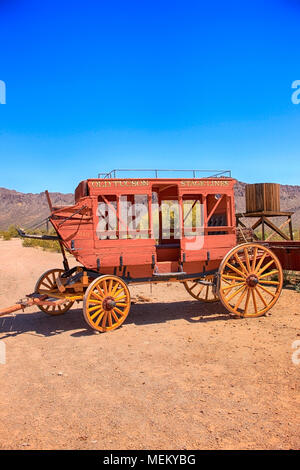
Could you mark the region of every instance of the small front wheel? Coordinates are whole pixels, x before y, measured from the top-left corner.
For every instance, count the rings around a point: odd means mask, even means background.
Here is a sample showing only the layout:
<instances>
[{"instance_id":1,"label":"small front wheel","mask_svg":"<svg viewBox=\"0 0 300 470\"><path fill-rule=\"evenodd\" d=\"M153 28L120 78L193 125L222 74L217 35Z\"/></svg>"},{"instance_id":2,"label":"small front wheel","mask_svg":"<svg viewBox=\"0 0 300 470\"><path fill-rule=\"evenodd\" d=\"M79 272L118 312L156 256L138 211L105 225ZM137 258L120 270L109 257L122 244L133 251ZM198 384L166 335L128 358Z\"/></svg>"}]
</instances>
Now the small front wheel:
<instances>
[{"instance_id":1,"label":"small front wheel","mask_svg":"<svg viewBox=\"0 0 300 470\"><path fill-rule=\"evenodd\" d=\"M114 330L120 326L125 320L130 310L131 301L130 294L127 284L119 277L112 275L104 275L97 278L91 283L86 291L83 301L83 309L84 317L89 326L98 331L103 332Z\"/></svg>"},{"instance_id":2,"label":"small front wheel","mask_svg":"<svg viewBox=\"0 0 300 470\"><path fill-rule=\"evenodd\" d=\"M39 278L36 284L34 292L42 295L46 294L50 297L55 297L58 291L58 287L56 281L56 279L64 273L63 269L55 268L47 271ZM45 313L52 316L56 316L61 315L67 312L72 306L74 302L67 300L63 304L55 305L38 305L38 308Z\"/></svg>"},{"instance_id":3,"label":"small front wheel","mask_svg":"<svg viewBox=\"0 0 300 470\"><path fill-rule=\"evenodd\" d=\"M188 293L194 298L199 301L209 303L218 301L219 299L213 285L212 286L214 279L214 275L208 275L199 279L188 280L183 283ZM207 282L207 284L200 282L202 281Z\"/></svg>"}]
</instances>

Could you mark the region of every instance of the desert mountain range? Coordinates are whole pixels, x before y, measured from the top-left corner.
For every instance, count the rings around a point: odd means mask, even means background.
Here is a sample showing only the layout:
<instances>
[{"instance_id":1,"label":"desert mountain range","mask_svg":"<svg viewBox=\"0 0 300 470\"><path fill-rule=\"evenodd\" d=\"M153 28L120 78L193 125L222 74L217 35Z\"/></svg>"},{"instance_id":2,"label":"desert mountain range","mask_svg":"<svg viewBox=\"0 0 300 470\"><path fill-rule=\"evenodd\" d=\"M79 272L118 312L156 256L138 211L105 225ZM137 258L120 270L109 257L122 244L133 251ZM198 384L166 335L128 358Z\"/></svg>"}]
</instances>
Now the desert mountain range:
<instances>
[{"instance_id":1,"label":"desert mountain range","mask_svg":"<svg viewBox=\"0 0 300 470\"><path fill-rule=\"evenodd\" d=\"M11 225L18 225L26 229L33 224L45 218L49 215L49 210L46 198L45 193L34 194L30 193L23 193L3 188L0 188L0 229L4 230ZM280 189L281 193L281 210L294 211L293 224L295 228L300 228L300 186L282 185ZM235 187L236 212L242 212L245 210L245 187L246 183L238 182ZM68 194L58 193L49 193L54 206L67 205L73 204L74 200L74 195L69 193Z\"/></svg>"}]
</instances>

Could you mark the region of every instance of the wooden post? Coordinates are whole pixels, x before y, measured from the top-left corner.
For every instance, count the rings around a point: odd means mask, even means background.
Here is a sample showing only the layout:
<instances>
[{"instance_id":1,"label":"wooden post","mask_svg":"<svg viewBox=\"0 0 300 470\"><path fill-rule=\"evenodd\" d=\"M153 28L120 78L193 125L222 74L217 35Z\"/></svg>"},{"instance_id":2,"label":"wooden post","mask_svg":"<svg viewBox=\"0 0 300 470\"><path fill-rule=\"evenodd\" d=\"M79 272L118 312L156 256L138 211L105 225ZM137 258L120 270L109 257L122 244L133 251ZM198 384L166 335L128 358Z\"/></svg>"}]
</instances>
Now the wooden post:
<instances>
[{"instance_id":1,"label":"wooden post","mask_svg":"<svg viewBox=\"0 0 300 470\"><path fill-rule=\"evenodd\" d=\"M116 238L119 239L120 237L120 197L122 196L118 195L117 196L117 203L116 224Z\"/></svg>"},{"instance_id":2,"label":"wooden post","mask_svg":"<svg viewBox=\"0 0 300 470\"><path fill-rule=\"evenodd\" d=\"M292 220L291 216L288 217L289 225L290 238L291 240L295 239L293 237Z\"/></svg>"},{"instance_id":3,"label":"wooden post","mask_svg":"<svg viewBox=\"0 0 300 470\"><path fill-rule=\"evenodd\" d=\"M203 206L203 222L204 232L205 234L205 230L207 227L207 196L205 195L203 195L203 200L202 198Z\"/></svg>"},{"instance_id":4,"label":"wooden post","mask_svg":"<svg viewBox=\"0 0 300 470\"><path fill-rule=\"evenodd\" d=\"M262 228L262 240L265 240L265 224L264 217L261 218Z\"/></svg>"},{"instance_id":5,"label":"wooden post","mask_svg":"<svg viewBox=\"0 0 300 470\"><path fill-rule=\"evenodd\" d=\"M153 228L152 211L152 192L149 196L148 194L148 228L149 238L153 238Z\"/></svg>"},{"instance_id":6,"label":"wooden post","mask_svg":"<svg viewBox=\"0 0 300 470\"><path fill-rule=\"evenodd\" d=\"M50 211L53 212L53 208L52 204L48 190L45 190L45 192L47 199Z\"/></svg>"},{"instance_id":7,"label":"wooden post","mask_svg":"<svg viewBox=\"0 0 300 470\"><path fill-rule=\"evenodd\" d=\"M161 198L158 194L158 198L159 216L159 243L161 243L162 239L162 207L161 208L162 200Z\"/></svg>"}]
</instances>

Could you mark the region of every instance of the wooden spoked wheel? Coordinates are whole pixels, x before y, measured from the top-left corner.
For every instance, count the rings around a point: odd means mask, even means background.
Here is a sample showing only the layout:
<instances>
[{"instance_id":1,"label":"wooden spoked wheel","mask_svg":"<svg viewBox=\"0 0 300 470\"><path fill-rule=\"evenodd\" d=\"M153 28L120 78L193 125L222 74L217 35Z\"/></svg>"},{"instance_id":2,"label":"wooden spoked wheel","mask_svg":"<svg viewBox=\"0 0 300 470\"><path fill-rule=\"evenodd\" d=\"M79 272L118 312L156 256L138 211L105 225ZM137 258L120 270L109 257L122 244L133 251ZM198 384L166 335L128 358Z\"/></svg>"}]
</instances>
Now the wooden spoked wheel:
<instances>
[{"instance_id":1,"label":"wooden spoked wheel","mask_svg":"<svg viewBox=\"0 0 300 470\"><path fill-rule=\"evenodd\" d=\"M86 322L94 329L103 332L114 330L120 326L124 321L129 313L131 301L129 290L126 283L119 277L112 275L103 275L93 281L89 286L85 294L83 304L83 311Z\"/></svg>"},{"instance_id":2,"label":"wooden spoked wheel","mask_svg":"<svg viewBox=\"0 0 300 470\"><path fill-rule=\"evenodd\" d=\"M200 279L195 279L184 282L184 285L189 294L197 300L204 302L215 302L219 300L216 292L213 286L209 285L201 284L200 280L201 281L209 282L213 282L214 276L212 275L208 275Z\"/></svg>"},{"instance_id":3,"label":"wooden spoked wheel","mask_svg":"<svg viewBox=\"0 0 300 470\"><path fill-rule=\"evenodd\" d=\"M264 315L275 304L279 297L282 289L283 279L283 272L279 261L273 252L266 247L255 243L245 243L234 248L226 255L219 268L219 287L218 291L220 299L227 310L236 315L243 317L258 317Z\"/></svg>"},{"instance_id":4,"label":"wooden spoked wheel","mask_svg":"<svg viewBox=\"0 0 300 470\"><path fill-rule=\"evenodd\" d=\"M56 279L65 271L63 269L55 268L47 271L39 278L36 284L35 289L35 293L46 294L50 297L55 297L54 293L57 293L58 288L56 283ZM74 302L66 300L67 301L59 305L47 306L49 305L38 305L38 308L44 312L50 315L61 315L67 312L72 306Z\"/></svg>"}]
</instances>

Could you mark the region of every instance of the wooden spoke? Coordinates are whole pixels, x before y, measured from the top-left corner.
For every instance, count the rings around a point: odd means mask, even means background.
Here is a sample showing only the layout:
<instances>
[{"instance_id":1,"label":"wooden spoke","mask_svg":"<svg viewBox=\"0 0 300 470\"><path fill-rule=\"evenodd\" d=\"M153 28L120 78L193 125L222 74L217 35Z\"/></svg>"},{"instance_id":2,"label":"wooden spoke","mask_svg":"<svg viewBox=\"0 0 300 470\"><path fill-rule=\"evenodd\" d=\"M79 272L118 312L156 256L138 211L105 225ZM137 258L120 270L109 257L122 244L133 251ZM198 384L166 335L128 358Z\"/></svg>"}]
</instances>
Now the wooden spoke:
<instances>
[{"instance_id":1,"label":"wooden spoke","mask_svg":"<svg viewBox=\"0 0 300 470\"><path fill-rule=\"evenodd\" d=\"M263 268L258 271L257 274L260 277L263 272L271 266L274 262L273 258L270 262L263 266Z\"/></svg>"},{"instance_id":2,"label":"wooden spoke","mask_svg":"<svg viewBox=\"0 0 300 470\"><path fill-rule=\"evenodd\" d=\"M244 273L248 271L247 270L245 266L241 260L237 253L235 253L234 256L236 260L239 264L241 268Z\"/></svg>"},{"instance_id":3,"label":"wooden spoke","mask_svg":"<svg viewBox=\"0 0 300 470\"><path fill-rule=\"evenodd\" d=\"M230 296L226 298L227 302L229 302L231 300L244 289L245 285L243 285L243 286L238 289L238 290L231 294L230 295Z\"/></svg>"},{"instance_id":4,"label":"wooden spoke","mask_svg":"<svg viewBox=\"0 0 300 470\"><path fill-rule=\"evenodd\" d=\"M219 280L220 278L218 293L220 299L229 312L236 314L242 317L255 317L263 315L275 304L279 297L282 289L283 279L282 269L279 261L275 254L265 246L254 243L245 243L234 248L226 255L219 268Z\"/></svg>"},{"instance_id":5,"label":"wooden spoke","mask_svg":"<svg viewBox=\"0 0 300 470\"><path fill-rule=\"evenodd\" d=\"M108 281L104 280L101 286L102 288L103 286L104 296L105 298L108 294L107 282Z\"/></svg>"},{"instance_id":6,"label":"wooden spoke","mask_svg":"<svg viewBox=\"0 0 300 470\"><path fill-rule=\"evenodd\" d=\"M91 307L89 307L89 312L92 312L96 310L99 310L99 307L101 310L102 306L101 308L102 303L95 306Z\"/></svg>"},{"instance_id":7,"label":"wooden spoke","mask_svg":"<svg viewBox=\"0 0 300 470\"><path fill-rule=\"evenodd\" d=\"M108 311L108 321L109 327L112 327L112 318L111 311Z\"/></svg>"},{"instance_id":8,"label":"wooden spoke","mask_svg":"<svg viewBox=\"0 0 300 470\"><path fill-rule=\"evenodd\" d=\"M261 294L258 288L256 287L255 286L255 290L258 296L266 308L268 304L267 303L265 299Z\"/></svg>"},{"instance_id":9,"label":"wooden spoke","mask_svg":"<svg viewBox=\"0 0 300 470\"><path fill-rule=\"evenodd\" d=\"M104 295L104 291L101 285L99 285L98 284L97 289L95 289L96 292L93 292L95 293L97 292L98 295L101 299L104 299L105 293Z\"/></svg>"},{"instance_id":10,"label":"wooden spoke","mask_svg":"<svg viewBox=\"0 0 300 470\"><path fill-rule=\"evenodd\" d=\"M204 302L214 302L218 301L218 297L215 292L212 285L207 285L199 283L202 281L213 283L214 281L214 275L208 275L204 277L196 280L195 279L186 281L183 283L188 293L194 298L199 301Z\"/></svg>"},{"instance_id":11,"label":"wooden spoke","mask_svg":"<svg viewBox=\"0 0 300 470\"><path fill-rule=\"evenodd\" d=\"M41 282L41 286L43 286L48 290L52 290L53 288L53 284L50 284L47 279L45 281ZM48 282L45 282L46 281Z\"/></svg>"},{"instance_id":12,"label":"wooden spoke","mask_svg":"<svg viewBox=\"0 0 300 470\"><path fill-rule=\"evenodd\" d=\"M102 324L104 323L105 325L107 312L103 311L99 316L96 322L95 323L96 328L99 324L102 319Z\"/></svg>"},{"instance_id":13,"label":"wooden spoke","mask_svg":"<svg viewBox=\"0 0 300 470\"><path fill-rule=\"evenodd\" d=\"M56 278L54 272L51 273L52 281L52 282L53 287L56 283Z\"/></svg>"},{"instance_id":14,"label":"wooden spoke","mask_svg":"<svg viewBox=\"0 0 300 470\"><path fill-rule=\"evenodd\" d=\"M110 279L109 281L108 288L108 294L110 294L112 290L113 280L114 279Z\"/></svg>"},{"instance_id":15,"label":"wooden spoke","mask_svg":"<svg viewBox=\"0 0 300 470\"><path fill-rule=\"evenodd\" d=\"M272 271L258 276L260 280L266 277L276 275L274 274L278 274L278 270L274 270Z\"/></svg>"},{"instance_id":16,"label":"wooden spoke","mask_svg":"<svg viewBox=\"0 0 300 470\"><path fill-rule=\"evenodd\" d=\"M102 308L101 308L97 310L94 314L90 315L90 317L92 320L96 318L98 315L103 313L103 314L105 313Z\"/></svg>"},{"instance_id":17,"label":"wooden spoke","mask_svg":"<svg viewBox=\"0 0 300 470\"><path fill-rule=\"evenodd\" d=\"M115 293L118 287L119 287L118 282L116 282L114 288L112 290L111 294L113 297Z\"/></svg>"},{"instance_id":18,"label":"wooden spoke","mask_svg":"<svg viewBox=\"0 0 300 470\"><path fill-rule=\"evenodd\" d=\"M254 272L257 273L259 270L263 262L267 255L267 253L263 253L263 254L256 267Z\"/></svg>"},{"instance_id":19,"label":"wooden spoke","mask_svg":"<svg viewBox=\"0 0 300 470\"><path fill-rule=\"evenodd\" d=\"M103 316L102 323L101 321L102 328L106 328L107 319L108 313L108 311L105 311ZM99 322L97 323L96 321L96 327L99 323Z\"/></svg>"},{"instance_id":20,"label":"wooden spoke","mask_svg":"<svg viewBox=\"0 0 300 470\"><path fill-rule=\"evenodd\" d=\"M251 291L253 303L254 311L256 315L258 311L257 304L255 294L255 289L251 289Z\"/></svg>"},{"instance_id":21,"label":"wooden spoke","mask_svg":"<svg viewBox=\"0 0 300 470\"><path fill-rule=\"evenodd\" d=\"M56 268L47 271L40 277L36 284L35 289L35 293L44 294L55 297L55 293L59 293L59 291L56 283L56 279L64 273L63 269ZM38 305L38 308L45 313L55 316L64 314L71 308L74 302L67 299L63 304L55 305Z\"/></svg>"},{"instance_id":22,"label":"wooden spoke","mask_svg":"<svg viewBox=\"0 0 300 470\"><path fill-rule=\"evenodd\" d=\"M200 285L200 288L197 294L196 293L196 297L199 301L199 299L203 290L205 286L204 285ZM199 283L198 286L199 288Z\"/></svg>"},{"instance_id":23,"label":"wooden spoke","mask_svg":"<svg viewBox=\"0 0 300 470\"><path fill-rule=\"evenodd\" d=\"M222 279L233 280L245 281L244 280L244 278L230 275L223 274L225 275L222 275Z\"/></svg>"},{"instance_id":24,"label":"wooden spoke","mask_svg":"<svg viewBox=\"0 0 300 470\"><path fill-rule=\"evenodd\" d=\"M115 301L119 301L118 302L124 299L126 299L127 295L126 297L126 294L123 295L116 298L115 297Z\"/></svg>"},{"instance_id":25,"label":"wooden spoke","mask_svg":"<svg viewBox=\"0 0 300 470\"><path fill-rule=\"evenodd\" d=\"M236 267L229 263L228 262L228 267L232 270L234 271L238 274L243 278L244 277L245 279L246 274L243 272L242 272L236 268Z\"/></svg>"},{"instance_id":26,"label":"wooden spoke","mask_svg":"<svg viewBox=\"0 0 300 470\"><path fill-rule=\"evenodd\" d=\"M124 311L120 310L118 307L115 307L114 310L119 313L123 316L124 315Z\"/></svg>"},{"instance_id":27,"label":"wooden spoke","mask_svg":"<svg viewBox=\"0 0 300 470\"><path fill-rule=\"evenodd\" d=\"M244 289L236 303L235 308L234 306L234 310L236 313L238 309L247 292L248 292L248 290L244 285Z\"/></svg>"},{"instance_id":28,"label":"wooden spoke","mask_svg":"<svg viewBox=\"0 0 300 470\"><path fill-rule=\"evenodd\" d=\"M275 294L271 291L268 289L264 287L260 284L258 284L258 287L264 291L265 292L272 296L274 298L275 298Z\"/></svg>"},{"instance_id":29,"label":"wooden spoke","mask_svg":"<svg viewBox=\"0 0 300 470\"><path fill-rule=\"evenodd\" d=\"M250 298L250 289L247 289L247 295L246 299L245 306L244 314L246 315L247 314Z\"/></svg>"},{"instance_id":30,"label":"wooden spoke","mask_svg":"<svg viewBox=\"0 0 300 470\"><path fill-rule=\"evenodd\" d=\"M96 293L95 291L93 292L92 292L91 296L96 298L97 299L102 302L104 298L105 297L101 294L100 296L99 290L98 292L98 288Z\"/></svg>"},{"instance_id":31,"label":"wooden spoke","mask_svg":"<svg viewBox=\"0 0 300 470\"><path fill-rule=\"evenodd\" d=\"M243 282L241 283L233 283L232 285L228 285L224 287L222 287L222 290L223 292L227 290L231 290L235 287L238 287L243 285L244 287L245 283Z\"/></svg>"},{"instance_id":32,"label":"wooden spoke","mask_svg":"<svg viewBox=\"0 0 300 470\"><path fill-rule=\"evenodd\" d=\"M116 314L114 310L113 308L111 312L113 316L115 321L118 322L119 320L119 319Z\"/></svg>"},{"instance_id":33,"label":"wooden spoke","mask_svg":"<svg viewBox=\"0 0 300 470\"><path fill-rule=\"evenodd\" d=\"M119 288L119 290L115 292L114 297L116 299L121 298L120 296L123 294L124 290L122 287L120 290Z\"/></svg>"},{"instance_id":34,"label":"wooden spoke","mask_svg":"<svg viewBox=\"0 0 300 470\"><path fill-rule=\"evenodd\" d=\"M254 248L254 253L252 263L252 269L251 269L254 273L255 269L256 263L257 258L258 248L256 245Z\"/></svg>"},{"instance_id":35,"label":"wooden spoke","mask_svg":"<svg viewBox=\"0 0 300 470\"><path fill-rule=\"evenodd\" d=\"M206 287L205 301L209 300L208 299L209 290L209 286L206 286Z\"/></svg>"},{"instance_id":36,"label":"wooden spoke","mask_svg":"<svg viewBox=\"0 0 300 470\"><path fill-rule=\"evenodd\" d=\"M83 311L86 322L88 323L90 327L101 332L111 331L119 327L125 320L129 312L131 303L129 290L126 283L120 278L114 275L103 275L93 281L89 286L85 293L83 305Z\"/></svg>"},{"instance_id":37,"label":"wooden spoke","mask_svg":"<svg viewBox=\"0 0 300 470\"><path fill-rule=\"evenodd\" d=\"M246 273L249 273L251 271L250 264L248 249L245 247L243 250L246 263L247 269Z\"/></svg>"},{"instance_id":38,"label":"wooden spoke","mask_svg":"<svg viewBox=\"0 0 300 470\"><path fill-rule=\"evenodd\" d=\"M196 285L197 287L198 283L199 282L195 282L195 284L194 282L192 286L190 286L190 289L193 290Z\"/></svg>"},{"instance_id":39,"label":"wooden spoke","mask_svg":"<svg viewBox=\"0 0 300 470\"><path fill-rule=\"evenodd\" d=\"M91 305L92 304L102 305L102 300L100 301L101 300L96 300L91 298L90 301Z\"/></svg>"},{"instance_id":40,"label":"wooden spoke","mask_svg":"<svg viewBox=\"0 0 300 470\"><path fill-rule=\"evenodd\" d=\"M278 285L279 285L279 281L264 280L260 280L260 284L275 285L273 286Z\"/></svg>"}]
</instances>

